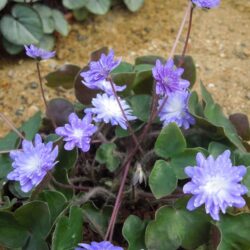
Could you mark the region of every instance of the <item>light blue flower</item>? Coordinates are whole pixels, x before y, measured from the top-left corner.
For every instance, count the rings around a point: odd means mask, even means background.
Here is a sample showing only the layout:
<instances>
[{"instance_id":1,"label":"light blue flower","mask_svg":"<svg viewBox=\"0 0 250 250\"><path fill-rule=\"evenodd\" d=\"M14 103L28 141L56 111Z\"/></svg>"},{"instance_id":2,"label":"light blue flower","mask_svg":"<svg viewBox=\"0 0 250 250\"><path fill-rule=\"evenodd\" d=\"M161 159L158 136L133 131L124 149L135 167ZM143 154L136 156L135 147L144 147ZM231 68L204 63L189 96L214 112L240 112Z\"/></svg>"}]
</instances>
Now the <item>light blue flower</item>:
<instances>
[{"instance_id":1,"label":"light blue flower","mask_svg":"<svg viewBox=\"0 0 250 250\"><path fill-rule=\"evenodd\" d=\"M74 249L76 250L124 250L122 249L124 248L115 246L108 241L103 241L99 243L97 242L91 242L90 244L82 243L78 245L80 246Z\"/></svg>"},{"instance_id":2,"label":"light blue flower","mask_svg":"<svg viewBox=\"0 0 250 250\"><path fill-rule=\"evenodd\" d=\"M76 147L80 148L83 152L87 152L90 148L91 136L97 131L97 127L92 124L92 118L91 114L87 114L83 119L78 118L78 117L75 113L71 113L69 116L69 123L62 127L58 127L55 131L57 135L63 136L63 140L66 141L64 148L67 150L71 150Z\"/></svg>"},{"instance_id":3,"label":"light blue flower","mask_svg":"<svg viewBox=\"0 0 250 250\"><path fill-rule=\"evenodd\" d=\"M186 194L192 194L193 196L189 201L186 208L191 211L205 203L205 207L206 213L211 215L214 220L219 220L219 215L220 209L225 215L227 207L234 207L241 208L245 206L246 202L241 196L248 192L247 188L243 185L239 183L243 178L247 171L246 166L233 166L230 157L230 151L227 150L215 159L210 155L207 159L199 152L196 157L197 166L191 167L189 166L185 168L185 172L192 180L183 186L183 192Z\"/></svg>"},{"instance_id":4,"label":"light blue flower","mask_svg":"<svg viewBox=\"0 0 250 250\"><path fill-rule=\"evenodd\" d=\"M34 45L30 44L32 45L26 45L24 46L26 51L26 55L32 58L40 60L45 59L43 60L51 58L55 56L55 51L47 51L43 49L39 48Z\"/></svg>"},{"instance_id":5,"label":"light blue flower","mask_svg":"<svg viewBox=\"0 0 250 250\"><path fill-rule=\"evenodd\" d=\"M46 144L42 143L42 139L40 135L36 133L34 144L30 141L26 140L23 140L22 145L22 150L14 150L10 152L10 156L13 161L12 166L15 169L7 175L8 180L20 181L21 190L24 192L28 192L34 187L38 185L43 179L47 172L53 168L57 162L55 162L58 154L58 149L57 145L53 150L53 144L54 143L50 142Z\"/></svg>"},{"instance_id":6,"label":"light blue flower","mask_svg":"<svg viewBox=\"0 0 250 250\"><path fill-rule=\"evenodd\" d=\"M209 8L207 9L218 7L220 3L220 0L192 0L192 1L197 7L202 8Z\"/></svg>"}]
</instances>

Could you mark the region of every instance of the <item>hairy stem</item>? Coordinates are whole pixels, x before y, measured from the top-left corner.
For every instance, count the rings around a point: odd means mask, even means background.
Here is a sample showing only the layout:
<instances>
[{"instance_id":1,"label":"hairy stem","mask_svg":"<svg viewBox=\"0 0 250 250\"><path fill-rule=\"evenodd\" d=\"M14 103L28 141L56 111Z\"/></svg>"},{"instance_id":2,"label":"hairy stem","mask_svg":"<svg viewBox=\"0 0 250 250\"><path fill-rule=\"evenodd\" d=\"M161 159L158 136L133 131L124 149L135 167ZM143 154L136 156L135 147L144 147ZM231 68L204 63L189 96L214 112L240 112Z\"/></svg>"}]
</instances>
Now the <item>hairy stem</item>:
<instances>
[{"instance_id":1,"label":"hairy stem","mask_svg":"<svg viewBox=\"0 0 250 250\"><path fill-rule=\"evenodd\" d=\"M175 41L171 51L169 55L169 59L171 59L174 55L176 48L180 39L181 33L182 35L183 29L184 27L188 16L192 8L192 1L189 1L189 3L186 10L184 15L183 18L182 22L179 28Z\"/></svg>"},{"instance_id":2,"label":"hairy stem","mask_svg":"<svg viewBox=\"0 0 250 250\"><path fill-rule=\"evenodd\" d=\"M143 150L140 145L136 136L135 135L135 134L129 122L124 110L123 109L118 96L115 89L114 84L111 78L108 79L111 85L112 90L118 104L124 118L127 124L129 130L136 145L138 145L138 147L141 153L143 154Z\"/></svg>"},{"instance_id":3,"label":"hairy stem","mask_svg":"<svg viewBox=\"0 0 250 250\"><path fill-rule=\"evenodd\" d=\"M14 131L21 139L25 139L25 138L22 134L15 126L4 114L0 112L0 118Z\"/></svg>"},{"instance_id":4,"label":"hairy stem","mask_svg":"<svg viewBox=\"0 0 250 250\"><path fill-rule=\"evenodd\" d=\"M40 89L42 96L42 97L45 107L46 110L49 118L51 119L54 129L56 129L57 126L53 118L50 114L50 113L47 101L46 100L44 91L43 87L41 74L40 69L40 62L38 61L37 60L36 65L38 76L39 81Z\"/></svg>"},{"instance_id":5,"label":"hairy stem","mask_svg":"<svg viewBox=\"0 0 250 250\"><path fill-rule=\"evenodd\" d=\"M184 57L186 53L187 49L190 36L191 32L192 24L193 15L194 7L192 6L190 11L190 15L189 20L188 29L185 41L184 47L182 53L181 59L179 63L178 67L181 67L184 62Z\"/></svg>"}]
</instances>

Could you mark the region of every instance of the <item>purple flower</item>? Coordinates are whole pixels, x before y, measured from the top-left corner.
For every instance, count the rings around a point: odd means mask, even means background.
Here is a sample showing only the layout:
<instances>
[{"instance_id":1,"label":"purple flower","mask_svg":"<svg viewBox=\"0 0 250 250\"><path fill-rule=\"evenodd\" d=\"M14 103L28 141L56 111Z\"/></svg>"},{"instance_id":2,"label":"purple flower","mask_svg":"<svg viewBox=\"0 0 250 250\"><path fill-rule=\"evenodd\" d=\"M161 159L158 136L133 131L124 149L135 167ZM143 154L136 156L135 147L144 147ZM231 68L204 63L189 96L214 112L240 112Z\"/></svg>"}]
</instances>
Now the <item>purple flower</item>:
<instances>
[{"instance_id":1,"label":"purple flower","mask_svg":"<svg viewBox=\"0 0 250 250\"><path fill-rule=\"evenodd\" d=\"M97 90L99 89L105 92L109 95L113 95L114 93L111 85L109 81L105 80L103 80L93 83L89 83L82 81L83 84L87 87L91 89ZM125 85L121 86L119 86L113 83L115 91L118 92L119 92L123 91L126 87Z\"/></svg>"},{"instance_id":2,"label":"purple flower","mask_svg":"<svg viewBox=\"0 0 250 250\"><path fill-rule=\"evenodd\" d=\"M193 116L189 113L188 108L188 103L189 95L188 91L181 91L183 92L179 92L171 93L168 97L166 102L165 97L163 97L159 100L158 105L158 109L162 107L162 108L159 114L160 119L163 123L163 126L165 126L172 122L176 123L179 127L183 127L184 129L188 129L191 125L195 124L195 120ZM162 103L165 101L165 104ZM164 105L163 107L161 106Z\"/></svg>"},{"instance_id":3,"label":"purple flower","mask_svg":"<svg viewBox=\"0 0 250 250\"><path fill-rule=\"evenodd\" d=\"M164 66L159 59L158 61L157 59L155 67L152 70L153 76L156 82L156 93L160 95L168 95L171 93L178 91L182 91L188 88L190 84L188 80L181 79L181 75L183 74L184 70L183 68L178 68L174 65L174 61L171 59L169 59Z\"/></svg>"},{"instance_id":4,"label":"purple flower","mask_svg":"<svg viewBox=\"0 0 250 250\"><path fill-rule=\"evenodd\" d=\"M92 118L91 114L87 114L83 119L79 119L77 115L75 113L71 113L69 116L69 124L67 124L63 127L59 127L55 129L56 134L57 134L64 137L63 140L66 141L64 148L67 150L71 150L75 147L76 147L80 148L83 152L87 152L90 148L90 143L91 139L90 137L96 132L97 128L97 127L92 124Z\"/></svg>"},{"instance_id":5,"label":"purple flower","mask_svg":"<svg viewBox=\"0 0 250 250\"><path fill-rule=\"evenodd\" d=\"M80 74L84 79L83 84L92 89L100 89L106 91L106 88L108 88L110 92L110 87L106 85L109 85L103 80L107 80L111 71L119 65L122 59L114 60L114 51L112 50L111 49L108 55L102 54L99 60L90 62L89 66L89 70ZM116 86L118 90L116 91L121 91L118 86Z\"/></svg>"},{"instance_id":6,"label":"purple flower","mask_svg":"<svg viewBox=\"0 0 250 250\"><path fill-rule=\"evenodd\" d=\"M74 249L76 250L124 250L122 249L124 248L115 246L108 241L103 241L99 243L97 242L91 242L90 244L82 243L78 245L80 246Z\"/></svg>"},{"instance_id":7,"label":"purple flower","mask_svg":"<svg viewBox=\"0 0 250 250\"><path fill-rule=\"evenodd\" d=\"M24 192L28 192L34 187L38 185L43 179L47 172L53 168L57 162L55 160L58 154L58 149L57 145L53 150L53 144L54 143L50 142L46 144L42 143L42 139L40 135L36 133L34 144L30 141L26 140L23 140L22 145L22 150L14 150L10 152L10 156L13 161L12 166L15 169L7 175L8 180L20 181L21 190Z\"/></svg>"},{"instance_id":8,"label":"purple flower","mask_svg":"<svg viewBox=\"0 0 250 250\"><path fill-rule=\"evenodd\" d=\"M220 0L192 0L193 4L195 4L197 7L202 8L208 8L208 9L217 7L220 3Z\"/></svg>"},{"instance_id":9,"label":"purple flower","mask_svg":"<svg viewBox=\"0 0 250 250\"><path fill-rule=\"evenodd\" d=\"M204 204L207 215L209 213L214 220L219 220L219 214L220 210L225 214L227 207L233 207L242 208L245 204L245 200L240 196L247 193L247 188L239 183L243 178L247 171L245 166L233 166L230 157L230 151L227 150L215 159L211 155L207 159L199 152L196 157L197 166L191 167L189 166L185 168L185 172L192 180L183 186L183 193L195 195L188 201L187 209L191 211Z\"/></svg>"},{"instance_id":10,"label":"purple flower","mask_svg":"<svg viewBox=\"0 0 250 250\"><path fill-rule=\"evenodd\" d=\"M105 93L103 94L97 94L96 98L93 98L92 101L93 108L89 108L85 109L85 112L94 114L95 116L93 119L97 122L111 123L111 125L120 125L123 129L127 129L127 125L126 120L123 115L121 110L115 97L116 96L109 96ZM119 98L120 102L121 105L128 120L128 121L133 120L137 119L136 118L135 116L131 115L132 111L130 107L125 100L123 100Z\"/></svg>"},{"instance_id":11,"label":"purple flower","mask_svg":"<svg viewBox=\"0 0 250 250\"><path fill-rule=\"evenodd\" d=\"M51 51L47 51L43 49L37 47L31 44L30 46L26 45L24 46L26 51L26 55L35 59L36 59L40 60L45 59L43 60L51 58L55 56L55 51L49 52Z\"/></svg>"}]
</instances>

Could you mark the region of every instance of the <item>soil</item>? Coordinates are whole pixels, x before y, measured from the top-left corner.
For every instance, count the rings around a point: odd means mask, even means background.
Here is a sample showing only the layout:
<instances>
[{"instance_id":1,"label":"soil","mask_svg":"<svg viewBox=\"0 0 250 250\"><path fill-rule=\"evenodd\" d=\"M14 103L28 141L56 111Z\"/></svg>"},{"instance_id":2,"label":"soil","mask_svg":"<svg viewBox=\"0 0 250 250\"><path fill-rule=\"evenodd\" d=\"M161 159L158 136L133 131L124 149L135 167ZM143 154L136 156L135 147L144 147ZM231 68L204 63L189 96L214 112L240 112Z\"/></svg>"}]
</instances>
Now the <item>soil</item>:
<instances>
[{"instance_id":1,"label":"soil","mask_svg":"<svg viewBox=\"0 0 250 250\"><path fill-rule=\"evenodd\" d=\"M114 49L117 56L122 56L124 60L132 63L137 56L146 55L159 55L167 57L170 51L187 4L187 0L145 0L145 5L137 13L131 13L121 6L115 6L106 16L94 16L82 23L71 23L71 31L68 37L59 37L56 45L57 58L42 62L42 71L44 75L62 65L66 63L72 63L82 66L87 64L90 52L102 47L107 46ZM199 90L198 84L201 79L213 95L215 99L223 108L226 114L241 112L250 115L250 87L249 83L250 75L250 35L249 31L250 21L250 0L237 1L233 0L222 0L221 6L217 9L207 11L196 9L194 15L194 21L188 49L188 53L192 55L197 65L198 76L195 88ZM0 55L0 110L18 126L29 117L37 111L44 108L40 94L35 65L33 61L25 57L13 58ZM66 90L60 89L54 90L46 87L46 95L47 99L60 96L75 100L72 90ZM1 131L0 136L6 134L10 129L0 120ZM184 42L184 34L177 48L177 53L181 52Z\"/></svg>"}]
</instances>

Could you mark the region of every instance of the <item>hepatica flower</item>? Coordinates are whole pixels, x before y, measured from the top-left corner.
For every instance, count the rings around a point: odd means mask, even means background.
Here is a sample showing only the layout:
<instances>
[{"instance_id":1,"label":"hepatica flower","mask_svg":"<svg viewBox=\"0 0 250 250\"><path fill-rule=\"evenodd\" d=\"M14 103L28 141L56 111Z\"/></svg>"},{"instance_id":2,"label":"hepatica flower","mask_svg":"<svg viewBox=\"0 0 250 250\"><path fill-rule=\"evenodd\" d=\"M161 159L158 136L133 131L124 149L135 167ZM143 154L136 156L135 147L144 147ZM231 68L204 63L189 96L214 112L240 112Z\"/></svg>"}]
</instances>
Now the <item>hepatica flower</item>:
<instances>
[{"instance_id":1,"label":"hepatica flower","mask_svg":"<svg viewBox=\"0 0 250 250\"><path fill-rule=\"evenodd\" d=\"M112 94L113 92L110 84L107 80L112 70L116 68L120 63L122 59L115 60L114 57L114 51L112 50L111 49L108 55L102 54L99 60L90 62L89 66L89 70L80 74L84 79L82 82L84 85L91 89L100 89L104 91L109 94ZM116 91L122 91L127 87L125 86L120 86L114 85Z\"/></svg>"},{"instance_id":2,"label":"hepatica flower","mask_svg":"<svg viewBox=\"0 0 250 250\"><path fill-rule=\"evenodd\" d=\"M178 68L174 65L174 61L171 59L169 59L164 66L159 59L158 61L157 59L155 67L152 70L153 76L156 82L156 93L160 95L168 95L174 92L178 91L182 91L188 88L190 84L189 81L182 79L181 76L183 74L184 70L183 68Z\"/></svg>"},{"instance_id":3,"label":"hepatica flower","mask_svg":"<svg viewBox=\"0 0 250 250\"><path fill-rule=\"evenodd\" d=\"M122 249L124 248L115 246L108 241L103 241L99 243L97 242L91 242L91 244L82 243L78 245L80 246L74 249L76 250L124 250Z\"/></svg>"},{"instance_id":4,"label":"hepatica flower","mask_svg":"<svg viewBox=\"0 0 250 250\"><path fill-rule=\"evenodd\" d=\"M55 56L55 51L47 51L43 49L39 48L34 45L25 45L26 55L32 58L40 60L44 59L43 60L51 58Z\"/></svg>"},{"instance_id":5,"label":"hepatica flower","mask_svg":"<svg viewBox=\"0 0 250 250\"><path fill-rule=\"evenodd\" d=\"M232 163L230 159L230 151L227 150L215 159L211 155L207 159L199 152L196 157L197 166L191 167L189 166L185 168L185 172L191 179L191 181L184 185L183 190L185 194L193 194L193 197L189 201L186 208L191 211L204 204L205 204L206 213L210 214L213 219L219 221L219 214L220 210L225 214L227 207L233 207L242 208L245 204L245 200L241 196L247 193L247 188L243 185L239 183L243 178L247 171L245 166L232 166Z\"/></svg>"},{"instance_id":6,"label":"hepatica flower","mask_svg":"<svg viewBox=\"0 0 250 250\"><path fill-rule=\"evenodd\" d=\"M85 109L86 114L87 113L91 113L95 116L94 117L93 119L97 122L111 123L111 125L120 125L123 129L127 130L127 126L126 121L123 115L116 99L113 95L109 96L105 93L103 94L97 94L96 98L92 98L92 105L95 107ZM121 105L128 120L129 121L134 120L137 118L136 117L132 115L132 111L130 107L125 100L123 100L119 98L120 102Z\"/></svg>"},{"instance_id":7,"label":"hepatica flower","mask_svg":"<svg viewBox=\"0 0 250 250\"><path fill-rule=\"evenodd\" d=\"M87 87L91 89L97 90L99 89L103 91L109 95L113 95L114 93L111 85L109 81L107 80L103 80L93 83L89 83L82 81L83 84ZM119 86L113 83L114 89L116 92L120 92L124 90L126 87L125 85L121 86Z\"/></svg>"},{"instance_id":8,"label":"hepatica flower","mask_svg":"<svg viewBox=\"0 0 250 250\"><path fill-rule=\"evenodd\" d=\"M165 126L172 122L176 123L179 127L183 127L184 129L188 129L191 125L195 124L195 120L193 116L189 113L188 108L188 101L189 95L188 91L181 91L183 92L179 92L171 93L168 97L167 101L163 104L165 100L165 98L160 99L158 103L158 109L162 107L162 105L164 105L160 112L159 115L160 119L163 123L163 126Z\"/></svg>"},{"instance_id":9,"label":"hepatica flower","mask_svg":"<svg viewBox=\"0 0 250 250\"><path fill-rule=\"evenodd\" d=\"M209 8L207 9L218 7L220 3L220 0L192 0L193 4L195 4L197 7L202 8Z\"/></svg>"},{"instance_id":10,"label":"hepatica flower","mask_svg":"<svg viewBox=\"0 0 250 250\"><path fill-rule=\"evenodd\" d=\"M20 181L21 190L24 192L28 192L34 187L38 185L43 179L47 172L53 168L57 162L55 160L58 154L58 149L57 145L53 150L53 144L54 143L50 142L46 144L42 143L42 139L40 135L36 133L34 144L30 141L26 140L23 140L22 145L22 150L14 150L10 152L10 156L13 161L12 166L15 169L7 175L8 180Z\"/></svg>"},{"instance_id":11,"label":"hepatica flower","mask_svg":"<svg viewBox=\"0 0 250 250\"><path fill-rule=\"evenodd\" d=\"M78 117L75 113L71 113L69 116L69 124L67 124L63 127L57 127L55 131L57 135L63 136L63 140L66 141L64 148L67 150L71 150L76 147L80 148L83 152L87 152L90 148L91 136L96 132L97 128L97 127L92 124L92 118L91 114L87 114L83 119L78 118Z\"/></svg>"}]
</instances>

